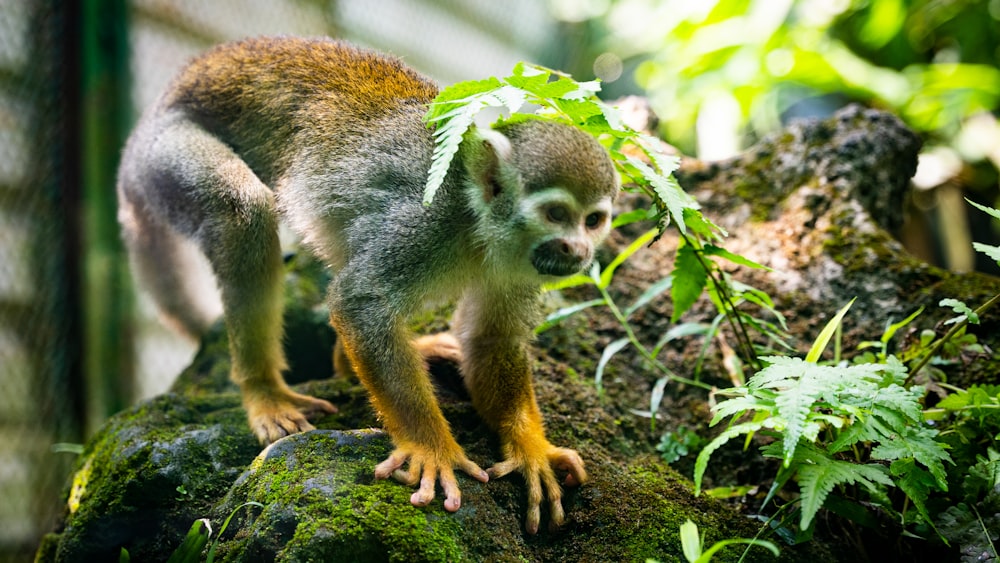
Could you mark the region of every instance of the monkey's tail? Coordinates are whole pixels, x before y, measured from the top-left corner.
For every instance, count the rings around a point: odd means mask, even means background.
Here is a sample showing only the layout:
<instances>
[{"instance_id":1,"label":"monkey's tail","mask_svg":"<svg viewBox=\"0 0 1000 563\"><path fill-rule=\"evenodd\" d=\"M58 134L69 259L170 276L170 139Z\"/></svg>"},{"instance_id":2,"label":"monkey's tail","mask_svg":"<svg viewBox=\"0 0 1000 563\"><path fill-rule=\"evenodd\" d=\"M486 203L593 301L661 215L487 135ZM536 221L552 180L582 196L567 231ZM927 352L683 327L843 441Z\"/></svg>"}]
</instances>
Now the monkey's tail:
<instances>
[{"instance_id":1,"label":"monkey's tail","mask_svg":"<svg viewBox=\"0 0 1000 563\"><path fill-rule=\"evenodd\" d=\"M196 342L200 339L223 313L221 298L209 263L195 244L152 216L142 205L129 200L119 191L119 216L133 274L153 298L165 323L178 332Z\"/></svg>"}]
</instances>

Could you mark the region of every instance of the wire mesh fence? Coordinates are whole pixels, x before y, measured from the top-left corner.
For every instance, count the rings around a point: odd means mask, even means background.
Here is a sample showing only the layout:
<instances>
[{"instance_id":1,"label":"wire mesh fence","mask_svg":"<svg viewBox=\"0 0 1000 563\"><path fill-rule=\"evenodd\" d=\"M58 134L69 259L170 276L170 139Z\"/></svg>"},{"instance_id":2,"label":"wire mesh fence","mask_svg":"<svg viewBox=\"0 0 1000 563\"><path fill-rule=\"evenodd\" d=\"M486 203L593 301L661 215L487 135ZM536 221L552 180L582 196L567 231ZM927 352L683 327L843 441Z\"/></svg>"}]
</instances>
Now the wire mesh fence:
<instances>
[{"instance_id":1,"label":"wire mesh fence","mask_svg":"<svg viewBox=\"0 0 1000 563\"><path fill-rule=\"evenodd\" d=\"M276 34L340 37L402 55L407 62L444 83L506 72L520 59L544 62L555 41L544 3L527 0L507 2L447 0L221 0L213 2L194 0L0 0L0 561L31 561L41 535L58 527L76 451L107 416L132 401L162 392L190 359L195 349L162 328L141 292L134 307L127 283L114 277L124 262L113 221L113 171L117 161L116 132L94 108L120 116L123 130L142 109L148 107L184 62L213 44L251 35ZM122 99L114 97L108 82L128 88ZM114 50L114 41L125 41L122 53Z\"/></svg>"}]
</instances>

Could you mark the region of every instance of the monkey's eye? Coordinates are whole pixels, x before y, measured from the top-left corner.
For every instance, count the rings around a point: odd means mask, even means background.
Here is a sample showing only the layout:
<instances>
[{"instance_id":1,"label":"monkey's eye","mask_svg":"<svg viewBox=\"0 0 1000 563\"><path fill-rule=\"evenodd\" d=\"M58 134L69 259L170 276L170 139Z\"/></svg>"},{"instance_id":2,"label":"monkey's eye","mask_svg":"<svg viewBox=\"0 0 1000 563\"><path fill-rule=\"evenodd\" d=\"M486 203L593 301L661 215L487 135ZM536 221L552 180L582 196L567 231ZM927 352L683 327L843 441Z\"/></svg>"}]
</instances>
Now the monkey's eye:
<instances>
[{"instance_id":1,"label":"monkey's eye","mask_svg":"<svg viewBox=\"0 0 1000 563\"><path fill-rule=\"evenodd\" d=\"M591 229L595 229L603 224L605 218L605 214L601 212L594 212L586 216L585 220L585 224L587 228Z\"/></svg>"},{"instance_id":2,"label":"monkey's eye","mask_svg":"<svg viewBox=\"0 0 1000 563\"><path fill-rule=\"evenodd\" d=\"M569 218L569 211L564 206L554 205L547 208L545 212L547 220L554 223L565 223Z\"/></svg>"}]
</instances>

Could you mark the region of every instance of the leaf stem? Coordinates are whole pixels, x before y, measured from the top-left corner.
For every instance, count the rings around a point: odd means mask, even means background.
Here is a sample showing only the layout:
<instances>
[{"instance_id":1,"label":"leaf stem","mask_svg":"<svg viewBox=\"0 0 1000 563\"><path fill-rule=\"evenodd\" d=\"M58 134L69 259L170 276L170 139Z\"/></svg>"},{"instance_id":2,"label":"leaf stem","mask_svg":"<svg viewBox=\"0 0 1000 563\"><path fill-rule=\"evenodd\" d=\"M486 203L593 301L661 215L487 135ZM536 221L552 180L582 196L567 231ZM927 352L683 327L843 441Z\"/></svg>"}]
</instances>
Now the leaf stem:
<instances>
[{"instance_id":1,"label":"leaf stem","mask_svg":"<svg viewBox=\"0 0 1000 563\"><path fill-rule=\"evenodd\" d=\"M644 359L658 371L664 374L672 380L677 382L689 384L707 390L711 390L712 386L702 382L680 376L675 373L667 367L654 356L649 351L638 339L626 317L618 307L605 287L597 286L608 307L624 329L629 342L637 349Z\"/></svg>"},{"instance_id":2,"label":"leaf stem","mask_svg":"<svg viewBox=\"0 0 1000 563\"><path fill-rule=\"evenodd\" d=\"M679 234L694 250L694 254L702 267L706 272L724 304L723 314L733 330L740 348L749 366L755 371L759 371L761 366L753 349L751 340L744 324L736 311L736 307L728 290L727 285L718 279L716 269L711 266L705 258L701 247L694 244L691 238L685 233Z\"/></svg>"},{"instance_id":3,"label":"leaf stem","mask_svg":"<svg viewBox=\"0 0 1000 563\"><path fill-rule=\"evenodd\" d=\"M968 322L968 317L966 317L954 324L944 336L937 340L931 348L922 356L920 360L911 370L903 385L906 388L911 382L911 381L921 369L925 367L934 356L943 346L947 342L956 335L959 331L967 326ZM981 316L1000 300L1000 294L996 294L989 300L974 311L977 316Z\"/></svg>"}]
</instances>

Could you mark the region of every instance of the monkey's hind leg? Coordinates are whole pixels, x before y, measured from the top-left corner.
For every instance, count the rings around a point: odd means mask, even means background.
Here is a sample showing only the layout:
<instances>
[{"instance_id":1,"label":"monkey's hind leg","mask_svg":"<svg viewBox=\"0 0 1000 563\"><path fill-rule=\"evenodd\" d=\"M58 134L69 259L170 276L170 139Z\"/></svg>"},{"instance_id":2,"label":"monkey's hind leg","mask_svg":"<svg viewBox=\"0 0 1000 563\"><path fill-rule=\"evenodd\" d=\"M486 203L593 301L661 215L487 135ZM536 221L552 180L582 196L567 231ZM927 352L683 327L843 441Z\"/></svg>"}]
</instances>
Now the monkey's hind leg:
<instances>
[{"instance_id":1,"label":"monkey's hind leg","mask_svg":"<svg viewBox=\"0 0 1000 563\"><path fill-rule=\"evenodd\" d=\"M457 339L450 332L442 332L433 334L421 336L417 338L413 341L414 346L425 361L436 359L444 360L456 364L460 364L462 360L462 353L460 345Z\"/></svg>"},{"instance_id":2,"label":"monkey's hind leg","mask_svg":"<svg viewBox=\"0 0 1000 563\"><path fill-rule=\"evenodd\" d=\"M154 217L145 206L121 198L118 215L133 274L143 287L149 292L157 306L162 320L169 326L196 344L210 327L223 313L222 304L217 291L204 291L215 286L209 264L195 245L180 235L167 225Z\"/></svg>"},{"instance_id":3,"label":"monkey's hind leg","mask_svg":"<svg viewBox=\"0 0 1000 563\"><path fill-rule=\"evenodd\" d=\"M419 337L413 341L413 345L425 362L437 359L460 365L462 356L459 342L451 333L443 332ZM335 372L342 377L357 378L357 374L351 365L343 344L343 339L338 338L335 344L333 359Z\"/></svg>"},{"instance_id":4,"label":"monkey's hind leg","mask_svg":"<svg viewBox=\"0 0 1000 563\"><path fill-rule=\"evenodd\" d=\"M194 241L208 259L216 278L221 295L232 361L231 377L240 386L252 431L262 443L269 443L287 435L312 429L307 416L336 411L330 402L293 392L280 374L287 367L282 346L283 270L278 234L277 214L273 194L233 150L197 125L178 115L162 117L149 128L157 133L155 142L143 143L137 154L126 153L119 193L123 200L140 201L153 215L166 221L178 232Z\"/></svg>"}]
</instances>

